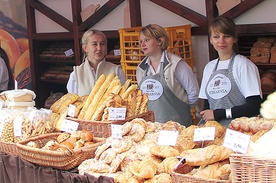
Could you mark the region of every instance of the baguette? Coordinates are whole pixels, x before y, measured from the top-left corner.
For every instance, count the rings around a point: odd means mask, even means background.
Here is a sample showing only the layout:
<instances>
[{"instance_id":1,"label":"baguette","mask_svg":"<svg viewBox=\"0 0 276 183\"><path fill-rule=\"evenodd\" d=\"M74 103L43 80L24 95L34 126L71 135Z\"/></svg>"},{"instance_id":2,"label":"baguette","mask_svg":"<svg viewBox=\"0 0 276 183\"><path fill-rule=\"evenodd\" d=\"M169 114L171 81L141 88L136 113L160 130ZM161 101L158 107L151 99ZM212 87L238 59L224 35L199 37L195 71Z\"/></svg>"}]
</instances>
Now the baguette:
<instances>
[{"instance_id":1,"label":"baguette","mask_svg":"<svg viewBox=\"0 0 276 183\"><path fill-rule=\"evenodd\" d=\"M114 95L113 93L110 93L102 104L98 107L97 108L97 109L93 115L91 119L95 121L97 121L101 120L104 112L105 107L106 109L106 104L111 100L113 99Z\"/></svg>"},{"instance_id":2,"label":"baguette","mask_svg":"<svg viewBox=\"0 0 276 183\"><path fill-rule=\"evenodd\" d=\"M137 89L138 89L138 85L136 84L132 84L134 85L129 86L126 90L122 95L123 100L124 99L128 99L127 98L131 92Z\"/></svg>"},{"instance_id":3,"label":"baguette","mask_svg":"<svg viewBox=\"0 0 276 183\"><path fill-rule=\"evenodd\" d=\"M224 160L229 158L231 153L233 153L233 151L221 145L211 145L203 148L199 148L187 150L183 151L181 154L182 157L185 157L186 163L187 164L191 166L198 166L207 165L220 161Z\"/></svg>"},{"instance_id":4,"label":"baguette","mask_svg":"<svg viewBox=\"0 0 276 183\"><path fill-rule=\"evenodd\" d=\"M77 94L73 93L68 93L64 95L60 98L60 99L55 102L54 102L50 108L54 113L59 113L57 114L61 113L62 108L65 106L69 107L69 104L71 104L78 100L79 96Z\"/></svg>"},{"instance_id":5,"label":"baguette","mask_svg":"<svg viewBox=\"0 0 276 183\"><path fill-rule=\"evenodd\" d=\"M74 105L76 108L75 112L74 117L77 118L81 110L84 105L84 102L78 101L75 102L71 105Z\"/></svg>"},{"instance_id":6,"label":"baguette","mask_svg":"<svg viewBox=\"0 0 276 183\"><path fill-rule=\"evenodd\" d=\"M140 110L141 105L143 97L142 92L142 90L138 90L136 99L136 103L135 114L133 115L138 115Z\"/></svg>"},{"instance_id":7,"label":"baguette","mask_svg":"<svg viewBox=\"0 0 276 183\"><path fill-rule=\"evenodd\" d=\"M111 74L109 74L104 82L98 91L95 95L92 101L89 105L87 110L85 112L84 119L87 120L91 120L92 117L97 108L98 105L101 99L106 91L112 80L115 76L115 74L113 73Z\"/></svg>"},{"instance_id":8,"label":"baguette","mask_svg":"<svg viewBox=\"0 0 276 183\"><path fill-rule=\"evenodd\" d=\"M114 77L107 90L103 96L100 102L99 103L100 106L105 100L110 93L112 93L117 94L119 91L121 87L121 83L117 75L116 77Z\"/></svg>"},{"instance_id":9,"label":"baguette","mask_svg":"<svg viewBox=\"0 0 276 183\"><path fill-rule=\"evenodd\" d=\"M62 107L62 108L58 118L57 117L57 121L55 123L55 131L61 131L61 127L63 122L66 117L67 116L69 107L67 106L66 106Z\"/></svg>"},{"instance_id":10,"label":"baguette","mask_svg":"<svg viewBox=\"0 0 276 183\"><path fill-rule=\"evenodd\" d=\"M140 114L144 113L148 111L148 104L149 98L148 100L148 95L146 92L144 95L143 93L142 101L140 105L140 107L139 114Z\"/></svg>"},{"instance_id":11,"label":"baguette","mask_svg":"<svg viewBox=\"0 0 276 183\"><path fill-rule=\"evenodd\" d=\"M98 91L99 89L102 85L106 79L106 75L102 74L98 79L95 84L92 90L85 101L84 105L78 117L78 119L84 119L85 112L86 112L95 95Z\"/></svg>"}]
</instances>

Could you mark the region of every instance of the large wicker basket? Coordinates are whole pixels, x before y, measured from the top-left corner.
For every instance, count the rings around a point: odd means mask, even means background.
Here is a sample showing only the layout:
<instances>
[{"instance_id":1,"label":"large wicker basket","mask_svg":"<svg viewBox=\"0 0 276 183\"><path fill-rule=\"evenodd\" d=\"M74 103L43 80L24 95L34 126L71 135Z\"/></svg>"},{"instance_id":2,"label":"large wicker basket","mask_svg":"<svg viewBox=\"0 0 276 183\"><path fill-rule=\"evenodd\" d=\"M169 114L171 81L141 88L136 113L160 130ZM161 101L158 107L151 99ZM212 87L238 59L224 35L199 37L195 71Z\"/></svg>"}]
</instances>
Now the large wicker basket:
<instances>
[{"instance_id":1,"label":"large wicker basket","mask_svg":"<svg viewBox=\"0 0 276 183\"><path fill-rule=\"evenodd\" d=\"M91 146L87 147L83 147L76 149L71 150L73 151L56 151L46 150L38 148L35 148L26 146L28 142L33 141L37 143L39 147L43 147L49 140L56 140L56 138L62 133L49 133L51 134L47 134L34 137L28 139L20 142L16 144L18 151L18 153L21 158L38 165L51 167L63 170L69 170L74 168L80 164L85 160L91 158L95 157L95 152L98 146L103 144L105 139L101 138L96 138L95 136L94 140L95 144Z\"/></svg>"},{"instance_id":2,"label":"large wicker basket","mask_svg":"<svg viewBox=\"0 0 276 183\"><path fill-rule=\"evenodd\" d=\"M269 159L261 157L255 157L243 154L232 154L230 157L230 161L233 183L263 183L263 182L268 183L275 183L276 179L276 159Z\"/></svg>"},{"instance_id":3,"label":"large wicker basket","mask_svg":"<svg viewBox=\"0 0 276 183\"><path fill-rule=\"evenodd\" d=\"M123 124L136 118L143 118L144 120L154 122L155 120L153 111L148 111L146 112L141 114L126 118L125 120L107 121L94 121L82 120L74 118L68 118L66 119L72 120L79 123L78 130L87 130L93 133L94 136L102 138L106 138L110 136L111 136L111 125L114 124Z\"/></svg>"},{"instance_id":4,"label":"large wicker basket","mask_svg":"<svg viewBox=\"0 0 276 183\"><path fill-rule=\"evenodd\" d=\"M229 180L220 180L210 179L206 179L202 178L194 177L190 175L177 173L178 172L173 171L171 174L173 179L173 182L176 183L231 183L231 181Z\"/></svg>"},{"instance_id":5,"label":"large wicker basket","mask_svg":"<svg viewBox=\"0 0 276 183\"><path fill-rule=\"evenodd\" d=\"M180 164L177 168L172 171L171 175L174 183L229 183L232 181L228 180L224 180L208 179L196 177L189 175L188 173L192 171L193 167L190 166L185 164Z\"/></svg>"},{"instance_id":6,"label":"large wicker basket","mask_svg":"<svg viewBox=\"0 0 276 183\"><path fill-rule=\"evenodd\" d=\"M7 153L5 154L17 156L18 154L18 152L16 144L11 142L4 142L0 140L0 152Z\"/></svg>"}]
</instances>

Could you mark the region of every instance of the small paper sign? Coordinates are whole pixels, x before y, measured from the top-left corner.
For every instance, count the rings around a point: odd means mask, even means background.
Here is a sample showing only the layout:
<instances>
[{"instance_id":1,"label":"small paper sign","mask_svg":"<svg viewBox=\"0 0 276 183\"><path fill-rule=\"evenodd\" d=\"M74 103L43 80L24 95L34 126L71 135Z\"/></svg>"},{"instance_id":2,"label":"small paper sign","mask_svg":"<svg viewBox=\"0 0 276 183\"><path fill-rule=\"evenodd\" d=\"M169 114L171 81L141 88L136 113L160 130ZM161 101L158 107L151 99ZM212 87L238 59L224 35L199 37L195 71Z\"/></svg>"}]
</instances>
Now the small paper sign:
<instances>
[{"instance_id":1,"label":"small paper sign","mask_svg":"<svg viewBox=\"0 0 276 183\"><path fill-rule=\"evenodd\" d=\"M67 58L68 57L74 55L74 53L72 49L68 49L70 50L67 50L64 52Z\"/></svg>"},{"instance_id":2,"label":"small paper sign","mask_svg":"<svg viewBox=\"0 0 276 183\"><path fill-rule=\"evenodd\" d=\"M225 147L234 150L235 152L239 152L245 154L247 153L248 148L250 140L250 136L246 134L236 131L229 129L226 130L225 139L223 145Z\"/></svg>"},{"instance_id":3,"label":"small paper sign","mask_svg":"<svg viewBox=\"0 0 276 183\"><path fill-rule=\"evenodd\" d=\"M68 116L73 117L75 116L76 106L71 104L69 104L68 112Z\"/></svg>"},{"instance_id":4,"label":"small paper sign","mask_svg":"<svg viewBox=\"0 0 276 183\"><path fill-rule=\"evenodd\" d=\"M77 131L79 125L80 124L71 120L64 119L61 125L61 131L68 132L68 133L72 133L76 131Z\"/></svg>"},{"instance_id":5,"label":"small paper sign","mask_svg":"<svg viewBox=\"0 0 276 183\"><path fill-rule=\"evenodd\" d=\"M121 55L120 50L121 49L115 49L114 52L114 56L120 56Z\"/></svg>"},{"instance_id":6,"label":"small paper sign","mask_svg":"<svg viewBox=\"0 0 276 183\"><path fill-rule=\"evenodd\" d=\"M178 136L178 131L173 131L161 130L159 133L158 144L161 145L168 145L175 146Z\"/></svg>"},{"instance_id":7,"label":"small paper sign","mask_svg":"<svg viewBox=\"0 0 276 183\"><path fill-rule=\"evenodd\" d=\"M126 112L126 108L109 108L108 120L125 120Z\"/></svg>"},{"instance_id":8,"label":"small paper sign","mask_svg":"<svg viewBox=\"0 0 276 183\"><path fill-rule=\"evenodd\" d=\"M16 117L14 120L14 136L17 137L21 137L22 135L22 126L23 118L21 115L20 117Z\"/></svg>"},{"instance_id":9,"label":"small paper sign","mask_svg":"<svg viewBox=\"0 0 276 183\"><path fill-rule=\"evenodd\" d=\"M2 133L4 125L5 121L4 123L5 117L6 116L0 115L0 138L2 135Z\"/></svg>"},{"instance_id":10,"label":"small paper sign","mask_svg":"<svg viewBox=\"0 0 276 183\"><path fill-rule=\"evenodd\" d=\"M196 128L194 131L194 136L193 141L199 141L214 140L215 136L215 127L204 127L202 128Z\"/></svg>"},{"instance_id":11,"label":"small paper sign","mask_svg":"<svg viewBox=\"0 0 276 183\"><path fill-rule=\"evenodd\" d=\"M111 133L113 138L120 138L121 140L122 136L122 125L112 124L111 127Z\"/></svg>"}]
</instances>

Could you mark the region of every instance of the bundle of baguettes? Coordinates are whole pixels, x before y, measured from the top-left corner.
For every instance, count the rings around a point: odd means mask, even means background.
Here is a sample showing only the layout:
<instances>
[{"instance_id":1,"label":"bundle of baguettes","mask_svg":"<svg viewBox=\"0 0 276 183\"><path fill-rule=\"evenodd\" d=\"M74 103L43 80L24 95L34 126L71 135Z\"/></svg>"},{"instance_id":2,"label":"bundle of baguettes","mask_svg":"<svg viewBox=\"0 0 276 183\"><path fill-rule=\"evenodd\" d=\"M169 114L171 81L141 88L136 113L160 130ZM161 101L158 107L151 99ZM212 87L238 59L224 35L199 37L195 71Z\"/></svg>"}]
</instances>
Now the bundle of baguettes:
<instances>
[{"instance_id":1,"label":"bundle of baguettes","mask_svg":"<svg viewBox=\"0 0 276 183\"><path fill-rule=\"evenodd\" d=\"M71 93L67 93L54 103L50 108L53 112L58 114L60 119L63 120L66 116L68 112L69 105L75 105L76 109L74 117L82 120L105 121L108 119L108 112L110 107L117 108L126 108L126 117L128 117L140 114L147 112L148 96L147 94L142 94L142 91L139 89L137 84L131 84L131 80L128 79L123 86L118 77L113 74L106 75L102 74L98 79L95 84L89 95L83 96L81 97L76 94Z\"/></svg>"}]
</instances>

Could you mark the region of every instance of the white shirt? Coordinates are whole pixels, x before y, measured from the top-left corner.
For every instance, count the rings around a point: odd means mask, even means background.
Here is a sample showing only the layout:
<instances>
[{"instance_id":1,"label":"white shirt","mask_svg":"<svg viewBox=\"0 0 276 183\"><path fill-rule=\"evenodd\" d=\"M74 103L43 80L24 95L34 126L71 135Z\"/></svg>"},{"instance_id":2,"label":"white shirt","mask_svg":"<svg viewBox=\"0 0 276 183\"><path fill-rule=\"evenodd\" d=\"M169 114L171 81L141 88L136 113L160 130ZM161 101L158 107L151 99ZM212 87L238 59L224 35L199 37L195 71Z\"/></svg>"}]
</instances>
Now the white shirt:
<instances>
[{"instance_id":1,"label":"white shirt","mask_svg":"<svg viewBox=\"0 0 276 183\"><path fill-rule=\"evenodd\" d=\"M75 73L74 71L70 73L70 75L67 85L67 89L68 93L78 93L78 87L76 82ZM118 76L122 84L124 84L126 80L125 77L123 70L120 68L118 72L119 72L119 75ZM91 71L94 76L96 75L95 70L91 67L90 66L91 70Z\"/></svg>"},{"instance_id":2,"label":"white shirt","mask_svg":"<svg viewBox=\"0 0 276 183\"><path fill-rule=\"evenodd\" d=\"M8 88L9 78L8 69L6 65L4 60L0 57L0 90L7 90Z\"/></svg>"},{"instance_id":3,"label":"white shirt","mask_svg":"<svg viewBox=\"0 0 276 183\"><path fill-rule=\"evenodd\" d=\"M244 56L242 55L237 54L233 65L233 76L238 87L241 92L245 98L250 97L248 96L260 95L262 98L262 95L260 79L259 71L256 65ZM207 99L206 93L205 92L206 86L217 62L217 59L216 59L209 62L208 63L205 67L203 72L203 76L202 80L199 94L199 98L206 99ZM220 61L219 62L217 69L227 69L230 61L230 60Z\"/></svg>"}]
</instances>

